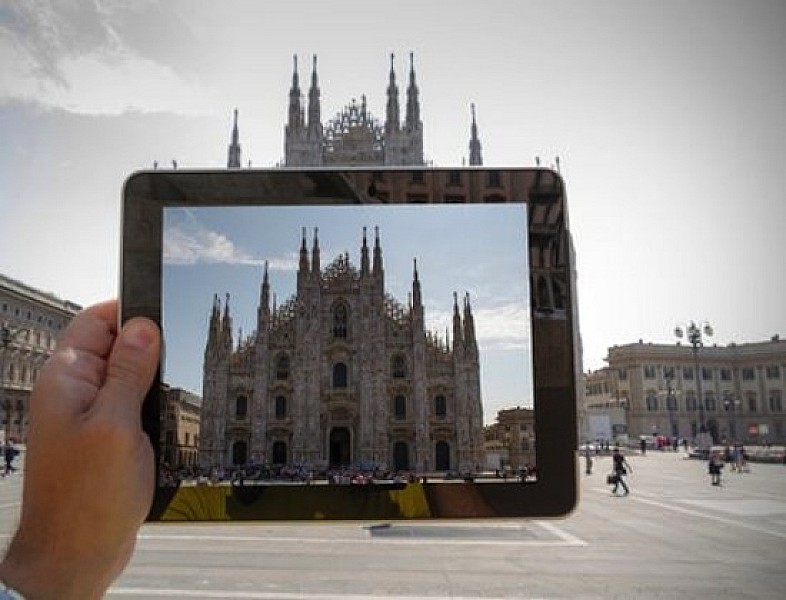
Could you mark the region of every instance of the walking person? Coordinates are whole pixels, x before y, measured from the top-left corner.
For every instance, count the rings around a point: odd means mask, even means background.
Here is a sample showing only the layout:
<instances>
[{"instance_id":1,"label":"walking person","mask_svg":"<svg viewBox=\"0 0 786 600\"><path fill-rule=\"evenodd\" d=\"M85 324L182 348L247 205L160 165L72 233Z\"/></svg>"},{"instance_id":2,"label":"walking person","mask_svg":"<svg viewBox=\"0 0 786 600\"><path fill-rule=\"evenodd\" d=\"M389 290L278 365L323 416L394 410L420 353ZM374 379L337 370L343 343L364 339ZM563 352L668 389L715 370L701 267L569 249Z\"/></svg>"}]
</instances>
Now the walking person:
<instances>
[{"instance_id":1,"label":"walking person","mask_svg":"<svg viewBox=\"0 0 786 600\"><path fill-rule=\"evenodd\" d=\"M711 482L713 486L721 486L721 471L723 467L723 461L719 451L714 451L710 457L708 465L708 470L711 477Z\"/></svg>"},{"instance_id":2,"label":"walking person","mask_svg":"<svg viewBox=\"0 0 786 600\"><path fill-rule=\"evenodd\" d=\"M618 487L621 485L624 490L623 495L628 495L630 490L623 476L633 472L633 471L629 464L621 452L619 446L615 446L612 457L613 461L613 482L614 486L611 493L616 495Z\"/></svg>"},{"instance_id":3,"label":"walking person","mask_svg":"<svg viewBox=\"0 0 786 600\"><path fill-rule=\"evenodd\" d=\"M586 444L584 453L585 457L585 471L586 475L591 475L593 463L591 455L590 445Z\"/></svg>"},{"instance_id":4,"label":"walking person","mask_svg":"<svg viewBox=\"0 0 786 600\"><path fill-rule=\"evenodd\" d=\"M8 439L3 447L3 451L5 463L5 470L3 474L5 476L16 470L13 466L13 462L15 457L17 456L18 452L14 446L12 440Z\"/></svg>"}]
</instances>

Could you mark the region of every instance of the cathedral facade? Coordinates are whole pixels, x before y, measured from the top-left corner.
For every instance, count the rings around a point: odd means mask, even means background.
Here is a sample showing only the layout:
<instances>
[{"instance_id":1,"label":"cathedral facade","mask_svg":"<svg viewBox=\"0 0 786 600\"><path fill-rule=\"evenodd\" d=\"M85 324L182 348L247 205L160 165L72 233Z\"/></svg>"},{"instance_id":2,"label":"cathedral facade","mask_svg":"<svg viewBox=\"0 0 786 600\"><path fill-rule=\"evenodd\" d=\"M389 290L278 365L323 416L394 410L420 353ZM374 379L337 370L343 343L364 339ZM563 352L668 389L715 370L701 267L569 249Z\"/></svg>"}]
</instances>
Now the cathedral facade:
<instances>
[{"instance_id":1,"label":"cathedral facade","mask_svg":"<svg viewBox=\"0 0 786 600\"><path fill-rule=\"evenodd\" d=\"M262 278L256 332L246 339L234 340L228 295L223 310L217 296L214 300L204 358L199 457L202 468L252 464L307 465L316 468L350 466L424 472L471 471L483 464L483 421L478 350L469 296L460 301L454 293L452 341L440 339L426 329L419 274L415 262L410 300L406 307L385 292L385 277L379 233L375 232L373 251L369 246L364 228L358 269L345 253L322 269L317 231L309 252L304 228L300 251L295 295L281 306L274 304L267 267Z\"/></svg>"},{"instance_id":2,"label":"cathedral facade","mask_svg":"<svg viewBox=\"0 0 786 600\"><path fill-rule=\"evenodd\" d=\"M419 94L414 65L414 55L410 53L410 64L404 114L402 119L399 90L394 67L394 55L390 54L390 67L384 123L375 118L368 109L365 94L359 104L355 98L331 119L323 124L317 68L317 55L313 56L310 83L306 100L300 85L297 56L293 57L294 65L288 103L287 120L284 129L284 167L305 167L326 166L333 167L368 166L426 166ZM481 144L478 135L474 103L472 104L469 149L469 165L482 166ZM237 120L239 115L235 109L233 129L227 155L227 168L241 168L241 150Z\"/></svg>"}]
</instances>

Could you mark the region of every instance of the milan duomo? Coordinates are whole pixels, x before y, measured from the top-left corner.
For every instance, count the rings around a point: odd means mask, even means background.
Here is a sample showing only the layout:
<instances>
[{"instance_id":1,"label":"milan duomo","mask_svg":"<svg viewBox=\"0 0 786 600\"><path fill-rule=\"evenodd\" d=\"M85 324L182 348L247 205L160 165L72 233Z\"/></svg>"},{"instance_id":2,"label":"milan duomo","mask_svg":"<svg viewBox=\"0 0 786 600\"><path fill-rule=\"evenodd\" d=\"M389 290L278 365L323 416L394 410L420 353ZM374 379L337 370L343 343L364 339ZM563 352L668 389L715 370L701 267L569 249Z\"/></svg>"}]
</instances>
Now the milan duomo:
<instances>
[{"instance_id":1,"label":"milan duomo","mask_svg":"<svg viewBox=\"0 0 786 600\"><path fill-rule=\"evenodd\" d=\"M266 266L261 286L256 333L247 338L234 341L228 296L222 310L218 297L214 298L204 359L199 458L202 468L252 464L325 466L367 465L384 469L419 471L471 471L482 464L483 428L478 351L469 296L460 299L454 293L452 343L426 331L418 270L414 266L411 297L406 307L387 294L379 232L375 232L372 258L363 228L359 271L345 253L322 270L317 231L309 251L304 228L295 296L279 307L271 306L271 287ZM295 57L285 133L286 166L338 165L424 165L422 122L412 54L410 63L404 119L400 117L399 94L391 55L384 126L367 109L365 95L359 106L355 100L322 127L316 56L313 61L307 108L303 102ZM241 168L237 110L228 153L228 168ZM469 164L482 165L473 105Z\"/></svg>"},{"instance_id":2,"label":"milan duomo","mask_svg":"<svg viewBox=\"0 0 786 600\"><path fill-rule=\"evenodd\" d=\"M304 230L300 252L296 294L281 307L271 306L272 291L266 266L261 286L256 334L234 343L228 297L222 311L218 297L214 300L205 352L200 457L202 467L252 463L311 465L315 466L372 465L385 469L427 471L472 470L482 462L482 417L478 353L473 316L468 295L461 304L454 293L452 346L425 329L420 280L415 263L410 304L407 308L385 293L385 277L379 233L375 234L372 259L364 227L358 271L345 253L322 270L317 231L309 254Z\"/></svg>"}]
</instances>

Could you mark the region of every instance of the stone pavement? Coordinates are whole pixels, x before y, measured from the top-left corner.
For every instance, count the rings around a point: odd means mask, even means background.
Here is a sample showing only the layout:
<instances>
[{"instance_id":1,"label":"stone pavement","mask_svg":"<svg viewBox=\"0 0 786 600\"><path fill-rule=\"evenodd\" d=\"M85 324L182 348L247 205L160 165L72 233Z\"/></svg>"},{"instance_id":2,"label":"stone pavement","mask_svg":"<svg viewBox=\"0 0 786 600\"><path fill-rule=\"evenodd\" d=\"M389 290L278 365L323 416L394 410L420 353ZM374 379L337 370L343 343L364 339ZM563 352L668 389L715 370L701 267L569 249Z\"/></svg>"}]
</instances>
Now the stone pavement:
<instances>
[{"instance_id":1,"label":"stone pavement","mask_svg":"<svg viewBox=\"0 0 786 600\"><path fill-rule=\"evenodd\" d=\"M110 591L108 598L198 598L310 600L354 599L585 598L783 598L786 578L786 466L754 463L749 474L724 473L722 487L711 487L704 462L684 459L684 453L648 452L646 456L631 455L630 497L613 497L605 481L611 458L596 458L593 475L585 476L580 460L581 497L579 506L569 518L557 520L431 523L394 523L373 527L355 524L315 524L147 525L142 529L132 563ZM9 535L18 512L19 474L0 481L0 534Z\"/></svg>"}]
</instances>

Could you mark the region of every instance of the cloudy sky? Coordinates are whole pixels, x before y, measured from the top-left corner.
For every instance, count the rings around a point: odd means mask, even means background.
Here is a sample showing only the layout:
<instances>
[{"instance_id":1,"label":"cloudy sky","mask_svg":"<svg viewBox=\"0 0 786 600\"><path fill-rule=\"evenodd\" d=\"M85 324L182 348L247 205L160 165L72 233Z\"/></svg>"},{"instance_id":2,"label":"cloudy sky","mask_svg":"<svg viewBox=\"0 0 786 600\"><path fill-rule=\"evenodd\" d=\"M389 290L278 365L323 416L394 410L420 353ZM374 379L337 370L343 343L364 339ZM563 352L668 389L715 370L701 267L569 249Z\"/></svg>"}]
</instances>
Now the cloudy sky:
<instances>
[{"instance_id":1,"label":"cloudy sky","mask_svg":"<svg viewBox=\"0 0 786 600\"><path fill-rule=\"evenodd\" d=\"M270 167L281 159L293 53L301 56L301 81L308 82L311 54L318 54L323 118L331 117L353 98L366 93L371 113L383 118L390 52L394 53L400 89L404 89L409 51L414 51L427 158L439 166L459 165L467 153L471 101L476 104L485 164L496 166L532 166L537 155L548 166L558 155L566 182L577 254L581 328L586 368L600 368L608 346L638 341L672 342L674 325L694 319L712 321L716 343L753 341L786 334L786 267L786 191L786 4L780 0L596 1L370 2L366 1L210 2L123 0L0 0L0 272L85 305L117 293L119 201L123 179L132 171L175 159L185 167L224 167L233 108L239 108L243 163Z\"/></svg>"}]
</instances>

